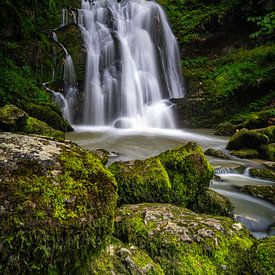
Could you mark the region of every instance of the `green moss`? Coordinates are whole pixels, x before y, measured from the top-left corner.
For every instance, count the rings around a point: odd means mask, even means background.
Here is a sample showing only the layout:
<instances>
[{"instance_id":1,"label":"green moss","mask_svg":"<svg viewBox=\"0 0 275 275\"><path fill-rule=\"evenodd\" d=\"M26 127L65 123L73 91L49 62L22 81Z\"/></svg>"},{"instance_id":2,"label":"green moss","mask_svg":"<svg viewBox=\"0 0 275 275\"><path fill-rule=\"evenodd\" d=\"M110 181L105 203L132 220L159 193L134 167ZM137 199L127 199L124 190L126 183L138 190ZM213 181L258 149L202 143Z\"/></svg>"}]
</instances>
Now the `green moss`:
<instances>
[{"instance_id":1,"label":"green moss","mask_svg":"<svg viewBox=\"0 0 275 275\"><path fill-rule=\"evenodd\" d=\"M253 149L243 149L239 150L235 150L231 151L231 155L235 156L239 158L243 158L252 159L260 158L260 155L257 150Z\"/></svg>"},{"instance_id":2,"label":"green moss","mask_svg":"<svg viewBox=\"0 0 275 275\"><path fill-rule=\"evenodd\" d=\"M0 268L0 273L9 273L54 272L58 273L77 272L84 266L87 259L102 248L113 231L113 222L116 203L116 183L113 177L94 155L70 143L56 143L50 140L20 136L12 135L1 139L2 143L10 144L8 153L9 161L1 169L0 191L2 195L0 201L2 208L0 224L1 231L0 248L1 263ZM23 150L19 156L16 145ZM15 145L14 155L11 151Z\"/></svg>"},{"instance_id":3,"label":"green moss","mask_svg":"<svg viewBox=\"0 0 275 275\"><path fill-rule=\"evenodd\" d=\"M94 156L97 156L98 157L103 165L106 165L108 161L109 156L109 152L103 149L99 149L91 151L96 155Z\"/></svg>"},{"instance_id":4,"label":"green moss","mask_svg":"<svg viewBox=\"0 0 275 275\"><path fill-rule=\"evenodd\" d=\"M172 188L173 193L172 198L173 203L186 206L190 204L195 201L198 195L203 193L208 188L210 180L215 172L205 157L200 147L195 143L189 143L186 145L173 150L170 150L159 155L159 158L162 164L168 173Z\"/></svg>"},{"instance_id":5,"label":"green moss","mask_svg":"<svg viewBox=\"0 0 275 275\"><path fill-rule=\"evenodd\" d=\"M275 204L275 185L256 185L258 186L252 185L246 185L241 188L241 191L249 194L255 197L263 199L269 201L274 204Z\"/></svg>"},{"instance_id":6,"label":"green moss","mask_svg":"<svg viewBox=\"0 0 275 275\"><path fill-rule=\"evenodd\" d=\"M252 272L256 274L274 274L275 272L275 237L269 237L259 241L253 245L249 252L250 252L249 258L250 266L250 272Z\"/></svg>"},{"instance_id":7,"label":"green moss","mask_svg":"<svg viewBox=\"0 0 275 275\"><path fill-rule=\"evenodd\" d=\"M262 132L264 131L258 132L260 131L252 130L242 129L235 134L230 138L226 147L226 148L230 150L237 149L246 148L250 148L254 149L258 148L262 145L268 144L269 142L269 137Z\"/></svg>"},{"instance_id":8,"label":"green moss","mask_svg":"<svg viewBox=\"0 0 275 275\"><path fill-rule=\"evenodd\" d=\"M156 157L150 158L146 160L138 160L126 162L121 162L113 163L109 168L114 175L118 183L119 204L149 202L163 202L167 203L172 202L176 204L187 206L196 200L197 196L205 191L213 174L213 169L208 162L199 146L193 142L186 145L163 153Z\"/></svg>"},{"instance_id":9,"label":"green moss","mask_svg":"<svg viewBox=\"0 0 275 275\"><path fill-rule=\"evenodd\" d=\"M230 201L230 200L223 196L217 193L213 190L209 189L203 194L199 196L198 197L196 201L192 206L191 209L196 212L201 213L203 213L215 215L227 216L232 217L232 212L234 207Z\"/></svg>"},{"instance_id":10,"label":"green moss","mask_svg":"<svg viewBox=\"0 0 275 275\"><path fill-rule=\"evenodd\" d=\"M232 135L237 131L235 130L239 130L243 128L250 129L254 129L263 128L269 126L273 124L273 117L275 116L275 112L273 108L264 111L256 112L251 112L239 114L230 119L229 121L221 124L218 127L216 134L223 135Z\"/></svg>"},{"instance_id":11,"label":"green moss","mask_svg":"<svg viewBox=\"0 0 275 275\"><path fill-rule=\"evenodd\" d=\"M48 125L57 130L64 131L64 132L73 130L72 129L72 128L68 122L63 118L61 113L59 109L55 106L51 104L35 103L23 101L24 102L20 102L18 106L28 113L29 115L42 121L47 123Z\"/></svg>"},{"instance_id":12,"label":"green moss","mask_svg":"<svg viewBox=\"0 0 275 275\"><path fill-rule=\"evenodd\" d=\"M272 161L275 161L275 143L271 143L273 144L263 145L261 146L259 152L260 150L261 158Z\"/></svg>"},{"instance_id":13,"label":"green moss","mask_svg":"<svg viewBox=\"0 0 275 275\"><path fill-rule=\"evenodd\" d=\"M119 204L135 203L146 202L169 202L171 198L171 186L168 175L166 171L158 158L152 158L145 160L139 160L127 162L117 162L112 164L109 169L114 175L117 181L118 185Z\"/></svg>"},{"instance_id":14,"label":"green moss","mask_svg":"<svg viewBox=\"0 0 275 275\"><path fill-rule=\"evenodd\" d=\"M223 159L229 159L229 157L224 153L220 150L212 149L214 148L210 148L208 149L204 152L205 154L206 155L207 155Z\"/></svg>"},{"instance_id":15,"label":"green moss","mask_svg":"<svg viewBox=\"0 0 275 275\"><path fill-rule=\"evenodd\" d=\"M115 227L115 234L124 241L131 242L143 249L145 249L154 261L159 262L165 273L170 274L229 274L233 273L240 274L246 271L248 268L246 261L246 253L253 243L254 239L249 234L241 225L228 218L222 217L216 217L196 214L186 209L174 206L163 204L143 204L139 205L131 205L125 206L118 210Z\"/></svg>"},{"instance_id":16,"label":"green moss","mask_svg":"<svg viewBox=\"0 0 275 275\"><path fill-rule=\"evenodd\" d=\"M34 118L30 117L29 116L24 127L22 130L24 133L29 134L35 134L43 136L52 137L58 140L64 140L65 136L64 132L59 131L52 128L45 123Z\"/></svg>"},{"instance_id":17,"label":"green moss","mask_svg":"<svg viewBox=\"0 0 275 275\"><path fill-rule=\"evenodd\" d=\"M271 180L275 181L275 172L267 169L259 169L253 168L249 170L250 174L254 177L255 177Z\"/></svg>"},{"instance_id":18,"label":"green moss","mask_svg":"<svg viewBox=\"0 0 275 275\"><path fill-rule=\"evenodd\" d=\"M98 256L92 258L89 264L89 274L152 274L164 274L164 273L160 266L153 261L146 252L140 249L133 245L129 244L124 244L120 241L113 238L105 250L101 252Z\"/></svg>"},{"instance_id":19,"label":"green moss","mask_svg":"<svg viewBox=\"0 0 275 275\"><path fill-rule=\"evenodd\" d=\"M10 132L16 131L20 131L25 124L28 116L25 112L13 105L9 104L8 104L1 108L0 109L0 130L5 131L12 131Z\"/></svg>"}]
</instances>

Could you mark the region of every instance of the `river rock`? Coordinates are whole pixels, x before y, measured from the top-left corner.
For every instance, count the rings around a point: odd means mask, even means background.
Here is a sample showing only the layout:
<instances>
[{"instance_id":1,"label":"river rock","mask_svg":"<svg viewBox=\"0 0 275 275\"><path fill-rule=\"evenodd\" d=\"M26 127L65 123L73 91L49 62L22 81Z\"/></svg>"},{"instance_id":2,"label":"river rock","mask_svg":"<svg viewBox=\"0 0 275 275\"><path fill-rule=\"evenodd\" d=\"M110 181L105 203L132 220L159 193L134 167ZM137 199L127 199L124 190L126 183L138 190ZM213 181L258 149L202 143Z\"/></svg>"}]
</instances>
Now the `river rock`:
<instances>
[{"instance_id":1,"label":"river rock","mask_svg":"<svg viewBox=\"0 0 275 275\"><path fill-rule=\"evenodd\" d=\"M199 195L195 203L191 206L192 210L198 213L203 213L215 215L219 215L224 216L233 217L233 210L234 206L233 205L228 198L225 197L210 189L209 189L204 193L200 195Z\"/></svg>"},{"instance_id":2,"label":"river rock","mask_svg":"<svg viewBox=\"0 0 275 275\"><path fill-rule=\"evenodd\" d=\"M126 274L141 274L139 275L154 274L163 275L164 273L162 269L158 263L154 262L148 254L143 250L132 244L123 244L119 239L112 238L110 244L100 254L93 258L89 262L89 274L95 274L93 275L102 274Z\"/></svg>"},{"instance_id":3,"label":"river rock","mask_svg":"<svg viewBox=\"0 0 275 275\"><path fill-rule=\"evenodd\" d=\"M203 194L209 185L209 182L213 175L213 169L205 157L200 147L194 143L189 143L176 149L167 151L155 157L144 160L139 160L124 162L117 162L112 164L109 168L114 175L118 183L119 204L150 202L162 202L167 203L172 202L176 204L187 206L192 204L197 198L199 194Z\"/></svg>"},{"instance_id":4,"label":"river rock","mask_svg":"<svg viewBox=\"0 0 275 275\"><path fill-rule=\"evenodd\" d=\"M116 203L116 183L114 177L101 163L95 155L70 142L58 142L47 139L16 134L0 133L0 230L1 234L0 243L0 273L9 274L27 274L38 270L43 273L59 273L76 272L82 263L91 255L100 250L105 243L107 238L112 234L114 214Z\"/></svg>"},{"instance_id":5,"label":"river rock","mask_svg":"<svg viewBox=\"0 0 275 275\"><path fill-rule=\"evenodd\" d=\"M245 186L241 187L241 191L249 194L254 197L260 198L268 201L274 204L275 206L275 185L243 185Z\"/></svg>"},{"instance_id":6,"label":"river rock","mask_svg":"<svg viewBox=\"0 0 275 275\"><path fill-rule=\"evenodd\" d=\"M266 160L275 161L275 126L270 126L265 128L253 130L242 129L236 133L230 138L226 148L230 150L235 150L232 155L244 158L255 158L259 157ZM252 154L252 150L254 150Z\"/></svg>"},{"instance_id":7,"label":"river rock","mask_svg":"<svg viewBox=\"0 0 275 275\"><path fill-rule=\"evenodd\" d=\"M125 242L132 243L140 248L144 249L155 262L159 263L166 274L240 274L247 270L246 253L253 243L254 239L242 225L229 218L223 217L215 217L207 215L197 214L184 208L165 204L141 204L137 205L125 205L119 209L116 216L115 231L115 236Z\"/></svg>"},{"instance_id":8,"label":"river rock","mask_svg":"<svg viewBox=\"0 0 275 275\"><path fill-rule=\"evenodd\" d=\"M252 176L273 181L275 182L275 171L270 170L266 169L263 169L251 168L249 171Z\"/></svg>"},{"instance_id":9,"label":"river rock","mask_svg":"<svg viewBox=\"0 0 275 275\"><path fill-rule=\"evenodd\" d=\"M208 149L204 152L205 154L206 155L215 157L223 159L229 159L229 156L225 154L225 153L220 150L215 149L211 148Z\"/></svg>"}]
</instances>

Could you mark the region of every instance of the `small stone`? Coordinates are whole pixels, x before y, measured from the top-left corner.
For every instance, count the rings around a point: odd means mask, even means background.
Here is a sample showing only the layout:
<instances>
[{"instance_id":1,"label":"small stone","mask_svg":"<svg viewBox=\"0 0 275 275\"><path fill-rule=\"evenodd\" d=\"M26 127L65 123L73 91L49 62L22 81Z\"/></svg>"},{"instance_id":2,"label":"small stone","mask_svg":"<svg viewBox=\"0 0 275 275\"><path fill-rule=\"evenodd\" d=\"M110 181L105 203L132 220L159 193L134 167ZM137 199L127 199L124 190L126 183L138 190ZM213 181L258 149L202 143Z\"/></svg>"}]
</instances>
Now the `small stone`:
<instances>
[{"instance_id":1,"label":"small stone","mask_svg":"<svg viewBox=\"0 0 275 275\"><path fill-rule=\"evenodd\" d=\"M129 250L125 248L121 248L119 251L119 253L122 257L125 256L132 256L132 254Z\"/></svg>"}]
</instances>

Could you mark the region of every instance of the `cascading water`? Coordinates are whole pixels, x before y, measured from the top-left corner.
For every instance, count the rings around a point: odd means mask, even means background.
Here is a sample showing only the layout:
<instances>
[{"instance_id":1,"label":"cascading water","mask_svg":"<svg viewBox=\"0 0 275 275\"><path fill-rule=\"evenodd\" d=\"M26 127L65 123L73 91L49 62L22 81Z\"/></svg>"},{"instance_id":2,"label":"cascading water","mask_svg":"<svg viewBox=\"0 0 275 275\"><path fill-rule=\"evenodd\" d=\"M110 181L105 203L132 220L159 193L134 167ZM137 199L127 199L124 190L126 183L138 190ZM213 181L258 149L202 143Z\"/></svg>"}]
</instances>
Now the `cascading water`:
<instances>
[{"instance_id":1,"label":"cascading water","mask_svg":"<svg viewBox=\"0 0 275 275\"><path fill-rule=\"evenodd\" d=\"M144 127L175 128L175 122L172 105L169 101L170 98L178 98L183 96L183 82L181 77L180 58L177 42L170 28L165 15L160 6L154 2L142 0L133 0L117 2L117 0L99 0L94 2L82 1L82 7L78 12L78 20L87 54L83 114L82 123L86 125L105 125L126 128Z\"/></svg>"}]
</instances>

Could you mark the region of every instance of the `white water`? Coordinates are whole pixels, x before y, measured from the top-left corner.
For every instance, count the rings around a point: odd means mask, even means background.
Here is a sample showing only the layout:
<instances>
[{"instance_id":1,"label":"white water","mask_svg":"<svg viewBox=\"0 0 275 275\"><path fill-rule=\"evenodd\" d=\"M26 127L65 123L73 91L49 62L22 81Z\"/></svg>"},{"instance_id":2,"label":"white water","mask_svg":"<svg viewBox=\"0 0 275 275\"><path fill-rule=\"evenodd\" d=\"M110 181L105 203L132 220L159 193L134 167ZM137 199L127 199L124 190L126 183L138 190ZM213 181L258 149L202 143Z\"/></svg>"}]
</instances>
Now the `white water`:
<instances>
[{"instance_id":1,"label":"white water","mask_svg":"<svg viewBox=\"0 0 275 275\"><path fill-rule=\"evenodd\" d=\"M85 97L82 124L87 125L110 126L120 128L144 128L148 127L163 128L175 128L175 121L172 104L167 100L171 98L178 98L183 96L183 88L180 65L180 60L177 42L168 24L165 14L159 5L151 1L137 0L123 1L119 3L115 0L108 1L95 1L91 4L87 1L82 1L81 8L78 13L78 20L87 54L86 65L85 88L84 87Z\"/></svg>"}]
</instances>

